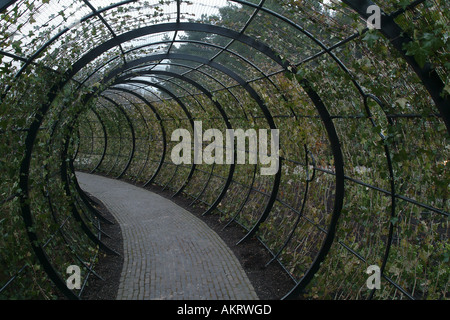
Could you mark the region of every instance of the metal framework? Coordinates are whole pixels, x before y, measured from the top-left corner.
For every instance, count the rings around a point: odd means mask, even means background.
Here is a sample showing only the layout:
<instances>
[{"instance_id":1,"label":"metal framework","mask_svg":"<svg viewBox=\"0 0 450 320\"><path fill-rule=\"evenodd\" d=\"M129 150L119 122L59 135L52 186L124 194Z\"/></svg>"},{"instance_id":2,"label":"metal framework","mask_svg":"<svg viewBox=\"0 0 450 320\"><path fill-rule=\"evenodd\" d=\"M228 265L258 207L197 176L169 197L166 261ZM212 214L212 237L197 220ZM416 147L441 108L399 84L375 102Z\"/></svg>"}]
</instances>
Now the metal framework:
<instances>
[{"instance_id":1,"label":"metal framework","mask_svg":"<svg viewBox=\"0 0 450 320\"><path fill-rule=\"evenodd\" d=\"M284 299L294 298L307 291L336 250L343 250L363 265L378 262L384 282L403 298L420 298L408 281L386 269L392 262L398 239L406 237L396 224L406 207L428 212L431 220L444 221L437 233L435 245L448 249L448 199L441 205L416 199L402 187L400 180L408 178L398 173L396 162L402 148L401 139L391 144L390 131L400 134L409 127L401 119L431 121L424 126L429 130L437 122L445 126L444 145L450 131L450 108L443 75L429 61L421 66L407 51L406 46L415 40L400 25L399 19L412 12L425 11L426 0L411 2L408 6L382 13L380 33L388 40L390 52L401 58L420 81L410 91L423 93L434 105L432 114L399 111L387 105L390 101L371 90L351 65L353 57L344 56L340 53L372 31L365 27L358 32L349 30L336 41L325 40L316 34L323 26L311 27L299 14L280 9L282 1L261 0L258 4L248 1L228 0L229 7L248 16L238 27L215 20L221 8L211 5L215 12L207 12L208 1L192 0L196 11L210 15L211 21L189 19L185 0L165 1L160 16L158 1L127 16L140 1L124 1L102 7L92 1L68 2L67 7L74 6L72 24L65 25L66 17L48 33L45 42L35 44L33 51L24 55L12 45L20 32L18 24L28 25L35 15L41 17L40 25L46 26L56 18L46 15L45 4L40 4L28 10L23 1L0 1L0 12L19 15L15 22L5 23L5 29L13 40L0 46L0 56L17 65L16 72L3 88L1 103L21 90L14 85L38 66L58 78L46 92L46 98L36 108L26 128L16 128L22 135L24 149L17 172L20 191L7 196L0 204L5 207L17 199L31 249L49 278L58 290L69 298L78 300L82 292L68 289L58 266L47 247L58 234L89 273L99 277L71 237L70 220L77 222L88 243L110 254L118 254L102 242L101 237L109 237L102 231L101 223L108 223L76 181L75 170L104 173L118 179L129 178L145 187L155 183L173 191L173 196L186 195L206 206L204 214L221 214L229 220L226 226L237 222L247 233L236 245L241 245L250 238L257 237L273 256L266 266L277 261L293 279L292 289L285 293ZM280 170L269 180L257 174L258 165L249 165L237 175L237 165L231 164L224 170L220 166L174 165L169 158L171 143L167 137L178 124L186 123L193 132L195 119L226 129L233 129L244 123L248 128L255 126L282 130L287 123L317 124L317 143L321 147L299 142L280 157ZM384 221L379 230L380 253L375 259L340 232L340 222L357 199L347 197L351 188L365 188L372 198L388 197L383 217L376 218ZM383 182L375 181L371 175L356 176L350 165L349 145L353 140L342 126L355 122L372 131L372 138L380 141L383 168L364 168L367 172L379 170ZM317 78L304 76L302 71L321 72L321 64L328 64L347 84L355 94L351 102L360 101L359 112L341 112L339 102L329 100ZM42 195L57 227L53 234L43 236L32 203L39 202L34 189L42 189ZM356 13L363 22L371 17L368 10L374 1L345 1L334 5L349 15ZM52 64L51 56L59 57L58 45L77 48L63 69ZM53 187L54 176L62 183L70 215L66 217L56 209L61 201ZM48 154L58 154L58 167L47 165L35 152L46 138ZM28 269L26 264L8 272L10 277L0 284L1 295ZM293 181L299 188L293 189L284 171L300 167L306 178ZM302 260L300 270L283 255L289 250L308 259ZM46 175L42 186L34 183L38 166L46 167L53 176ZM286 42L286 48L271 44L267 34ZM314 211L317 198L326 203L316 217L310 213ZM283 231L279 237L266 226L276 222ZM440 151L439 160L448 161L449 149ZM300 93L296 95L285 89L284 80ZM154 10L155 21L147 22L147 10ZM33 40L23 36L18 40L27 47ZM292 200L287 200L283 193L297 191ZM73 39L72 32L80 38L91 37L93 42ZM50 1L47 10L56 10L59 4ZM261 31L261 20L274 22ZM377 298L377 290L371 290L365 297ZM436 178L437 184L449 181L445 176ZM72 97L62 101L60 97L68 91ZM91 28L102 31L101 37L91 32ZM47 137L44 133L48 124L53 125ZM84 17L76 15L82 9L88 12ZM311 4L311 11L325 9ZM142 14L142 26L134 25ZM131 19L130 28L124 26L127 18ZM367 236L363 231L354 238ZM308 114L306 105L315 112ZM328 196L318 195L325 189ZM168 20L158 19L166 14ZM365 243L363 238L354 242Z\"/></svg>"}]
</instances>

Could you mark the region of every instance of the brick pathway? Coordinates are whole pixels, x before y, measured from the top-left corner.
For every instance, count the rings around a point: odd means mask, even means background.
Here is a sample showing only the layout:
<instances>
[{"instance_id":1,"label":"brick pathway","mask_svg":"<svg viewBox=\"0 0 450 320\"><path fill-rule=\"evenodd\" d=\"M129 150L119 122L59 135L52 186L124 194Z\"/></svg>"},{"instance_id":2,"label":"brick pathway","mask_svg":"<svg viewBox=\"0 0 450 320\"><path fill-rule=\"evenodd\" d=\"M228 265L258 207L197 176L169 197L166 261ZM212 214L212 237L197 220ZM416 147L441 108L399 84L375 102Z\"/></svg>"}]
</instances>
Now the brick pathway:
<instances>
[{"instance_id":1,"label":"brick pathway","mask_svg":"<svg viewBox=\"0 0 450 320\"><path fill-rule=\"evenodd\" d=\"M258 298L238 260L219 236L202 221L184 209L165 198L143 189L124 182L95 175L76 173L82 188L102 201L115 217L121 227L124 244L124 263L117 298L119 300L165 299L188 300L194 299L221 300L237 299L242 300L254 300Z\"/></svg>"}]
</instances>

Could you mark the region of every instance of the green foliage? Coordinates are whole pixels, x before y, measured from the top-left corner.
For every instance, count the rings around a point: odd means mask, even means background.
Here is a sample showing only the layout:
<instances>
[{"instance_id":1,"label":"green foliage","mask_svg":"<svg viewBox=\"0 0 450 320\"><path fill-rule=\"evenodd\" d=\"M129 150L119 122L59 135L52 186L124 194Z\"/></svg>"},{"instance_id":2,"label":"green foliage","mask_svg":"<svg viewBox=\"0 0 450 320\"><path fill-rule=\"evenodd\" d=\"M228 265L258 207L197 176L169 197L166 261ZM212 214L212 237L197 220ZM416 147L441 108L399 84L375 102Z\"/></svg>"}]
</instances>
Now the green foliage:
<instances>
[{"instance_id":1,"label":"green foliage","mask_svg":"<svg viewBox=\"0 0 450 320\"><path fill-rule=\"evenodd\" d=\"M447 54L443 55L448 57L448 52L450 48L450 41L448 41L449 37L450 27L447 25L443 25L437 24L433 27L432 32L420 32L416 29L414 35L414 40L404 45L404 49L406 50L406 54L414 57L417 62L422 69L428 60L437 53L444 49ZM448 69L448 64L446 66Z\"/></svg>"},{"instance_id":2,"label":"green foliage","mask_svg":"<svg viewBox=\"0 0 450 320\"><path fill-rule=\"evenodd\" d=\"M345 191L343 207L332 248L304 294L310 298L352 299L367 298L371 293L365 286L367 265L385 265L382 289L374 294L376 299L402 299L406 297L386 279L392 280L418 299L448 299L449 259L450 255L448 218L449 204L449 139L447 130L424 86L400 54L378 30L365 30L365 20L339 1L267 0L265 6L303 28L304 32L262 10L253 16L254 8L237 5L220 8L214 15L197 17L182 14L192 21L222 26L240 32L251 16L253 21L243 32L274 50L288 67L284 69L254 48L222 36L197 32L178 33L178 39L191 42L172 46L171 52L211 58L243 77L263 100L281 133L282 178L275 205L257 235L277 257L293 278L300 281L314 261L327 235L335 203L335 164L327 130L315 106L302 85L307 81L318 94L332 117L344 159ZM0 55L0 91L6 93L0 104L0 193L2 197L0 223L0 287L17 275L2 295L1 299L56 299L59 294L36 259L25 230L21 207L25 203L32 207L33 229L42 245L51 238L45 249L51 263L64 278L67 265L80 263L78 259L95 266L97 249L82 230L72 212L79 212L87 226L95 233L96 219L77 195L73 182L66 185L61 172L61 163L69 163L76 152L75 169L98 172L116 177L129 165L123 177L137 183L147 183L162 162L161 170L152 182L176 191L185 186L184 193L193 198L193 205L210 206L221 191L230 166L198 165L189 183L190 165L174 167L169 158L172 145L170 135L177 127L192 131L190 119L202 119L204 128L226 129L216 103L221 105L234 129L267 128L265 113L244 88L224 74L208 66L186 61L170 61L165 70L187 76L213 93L212 99L190 84L174 79L167 86L180 101L159 90L136 90L152 103L116 91L115 99L124 112L106 98L85 99L85 94L103 91L101 80L114 67L149 54L166 52L174 34L162 33L159 46L142 47L122 55L121 48L115 47L91 62L75 76L86 81L82 90L74 80L53 92L63 73L86 52L110 37L110 30L100 23L93 25L89 19L66 32L59 42L50 46L18 78L19 63ZM443 96L449 94L449 48L448 5L442 1L426 1L410 11L407 0L383 2L383 10L388 13L401 8L407 11L394 19L412 41L405 43L403 50L421 66L435 69L445 84ZM259 167L238 164L230 188L214 212L222 222L232 219L249 231L267 206L274 182L273 177L259 176ZM13 31L20 35L24 16L32 25L37 24L35 2L27 2L27 9L16 7L1 15L0 49L22 57L30 56L63 25L24 30L32 39L12 37ZM142 26L165 22L170 0L120 6L102 13L118 34ZM40 129L35 138L29 175L29 191L20 188L20 169L27 146L28 128L41 117ZM354 34L358 36L327 53L323 50ZM52 17L67 22L72 14L63 10ZM130 160L132 136L129 119L136 137L134 155ZM25 193L29 196L21 205L20 196ZM77 11L75 1L67 8ZM161 128L167 133L165 146ZM63 153L67 141L69 145L68 154ZM166 146L166 158L160 158ZM107 68L98 68L108 61Z\"/></svg>"}]
</instances>

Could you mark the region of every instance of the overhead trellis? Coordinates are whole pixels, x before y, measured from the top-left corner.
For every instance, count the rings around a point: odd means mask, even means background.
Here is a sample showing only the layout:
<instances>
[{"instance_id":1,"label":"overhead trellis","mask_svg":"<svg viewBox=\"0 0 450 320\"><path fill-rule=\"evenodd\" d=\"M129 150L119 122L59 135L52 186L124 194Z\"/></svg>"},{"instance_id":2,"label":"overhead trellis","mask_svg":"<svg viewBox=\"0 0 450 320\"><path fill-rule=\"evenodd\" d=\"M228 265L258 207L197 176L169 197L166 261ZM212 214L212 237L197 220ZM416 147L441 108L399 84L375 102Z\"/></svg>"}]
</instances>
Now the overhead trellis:
<instances>
[{"instance_id":1,"label":"overhead trellis","mask_svg":"<svg viewBox=\"0 0 450 320\"><path fill-rule=\"evenodd\" d=\"M80 298L90 277L101 277L94 270L99 253L117 254L104 244L102 227L107 221L77 184L75 170L99 173L147 186L153 183L193 199L191 205L199 204L221 220L240 225L245 233L238 246L254 236L261 241L274 258L264 264L278 263L292 279L292 289L283 298L298 297L342 299L448 299L450 274L449 211L450 112L449 95L449 2L433 0L375 2L370 1L224 0L150 0L146 1L80 0L1 0L0 66L1 92L0 127L1 139L0 298ZM280 129L280 170L273 176L260 175L260 164L185 164L175 165L171 160L171 132L182 127L193 133L195 121L202 121L203 129ZM84 284L81 289L68 289L65 280L68 265L80 265ZM381 270L381 288L368 290L366 269L373 264ZM376 4L381 11L379 30L366 24L373 14L368 8Z\"/></svg>"}]
</instances>

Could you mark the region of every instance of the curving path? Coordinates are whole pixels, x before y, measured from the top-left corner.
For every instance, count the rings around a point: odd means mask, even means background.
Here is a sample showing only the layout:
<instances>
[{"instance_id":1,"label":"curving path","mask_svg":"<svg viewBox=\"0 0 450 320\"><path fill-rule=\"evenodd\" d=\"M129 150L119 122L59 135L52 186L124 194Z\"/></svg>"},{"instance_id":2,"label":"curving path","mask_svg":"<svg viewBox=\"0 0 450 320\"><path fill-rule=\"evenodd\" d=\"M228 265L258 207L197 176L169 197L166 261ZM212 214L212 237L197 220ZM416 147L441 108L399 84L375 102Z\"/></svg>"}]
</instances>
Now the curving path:
<instances>
[{"instance_id":1,"label":"curving path","mask_svg":"<svg viewBox=\"0 0 450 320\"><path fill-rule=\"evenodd\" d=\"M236 257L219 236L202 221L184 209L165 198L139 187L117 180L95 175L77 172L77 178L82 188L102 201L114 216L120 225L124 244L124 263L117 298L118 300L155 299L170 299L183 300L187 299L228 300L232 299L245 300L258 299L254 289Z\"/></svg>"}]
</instances>

